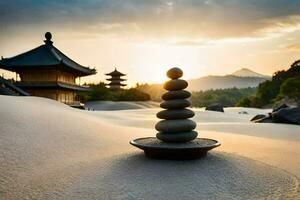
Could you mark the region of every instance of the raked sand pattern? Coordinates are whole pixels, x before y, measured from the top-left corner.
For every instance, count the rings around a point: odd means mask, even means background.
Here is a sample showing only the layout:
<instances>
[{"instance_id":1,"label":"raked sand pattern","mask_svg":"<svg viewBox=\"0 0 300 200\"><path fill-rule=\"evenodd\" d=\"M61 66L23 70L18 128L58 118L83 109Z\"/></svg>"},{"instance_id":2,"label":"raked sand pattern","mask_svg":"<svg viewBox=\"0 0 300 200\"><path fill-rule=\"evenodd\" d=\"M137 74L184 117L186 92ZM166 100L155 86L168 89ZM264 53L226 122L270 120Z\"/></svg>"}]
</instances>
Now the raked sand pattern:
<instances>
[{"instance_id":1,"label":"raked sand pattern","mask_svg":"<svg viewBox=\"0 0 300 200\"><path fill-rule=\"evenodd\" d=\"M295 125L265 124L252 124L247 120L258 112L267 112L262 110L248 109L249 115L237 114L238 109L228 109L223 113L205 112L201 110L193 110L197 113L194 119L198 124L197 129L200 137L211 137L222 141L222 146L216 150L211 151L206 158L192 161L175 161L153 160L145 158L141 152L127 143L132 139L139 137L154 136L156 132L153 127L157 121L155 114L159 109L145 109L109 112L76 110L54 101L42 98L32 97L16 97L0 96L0 199L6 200L15 199L300 199L299 183L300 173L300 151L300 127Z\"/></svg>"}]
</instances>

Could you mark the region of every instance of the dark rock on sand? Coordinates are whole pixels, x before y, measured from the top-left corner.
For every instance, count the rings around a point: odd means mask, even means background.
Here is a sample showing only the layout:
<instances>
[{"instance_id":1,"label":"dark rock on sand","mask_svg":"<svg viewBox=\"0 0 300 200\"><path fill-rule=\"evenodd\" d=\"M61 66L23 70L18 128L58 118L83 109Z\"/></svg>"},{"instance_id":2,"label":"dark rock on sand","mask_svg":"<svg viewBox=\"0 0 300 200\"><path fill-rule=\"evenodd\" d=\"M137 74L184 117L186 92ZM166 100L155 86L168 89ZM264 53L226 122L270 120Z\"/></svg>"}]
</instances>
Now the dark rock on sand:
<instances>
[{"instance_id":1,"label":"dark rock on sand","mask_svg":"<svg viewBox=\"0 0 300 200\"><path fill-rule=\"evenodd\" d=\"M173 79L175 80L170 80L166 82L163 86L166 90L171 91L182 90L186 88L187 88L188 84L187 81L180 79Z\"/></svg>"},{"instance_id":2,"label":"dark rock on sand","mask_svg":"<svg viewBox=\"0 0 300 200\"><path fill-rule=\"evenodd\" d=\"M180 109L185 108L190 106L191 104L188 100L184 99L174 99L176 100L171 100L162 102L160 105L161 108L168 109Z\"/></svg>"},{"instance_id":3,"label":"dark rock on sand","mask_svg":"<svg viewBox=\"0 0 300 200\"><path fill-rule=\"evenodd\" d=\"M191 95L192 94L188 91L184 90L180 90L176 91L169 91L162 95L162 99L165 100L181 99L185 99L190 97Z\"/></svg>"},{"instance_id":4,"label":"dark rock on sand","mask_svg":"<svg viewBox=\"0 0 300 200\"><path fill-rule=\"evenodd\" d=\"M284 108L288 108L289 106L287 104L283 103L279 105L274 107L272 111L272 112L276 112Z\"/></svg>"},{"instance_id":5,"label":"dark rock on sand","mask_svg":"<svg viewBox=\"0 0 300 200\"><path fill-rule=\"evenodd\" d=\"M218 104L213 104L208 106L204 109L206 110L211 111L221 112L224 112L224 110L222 106Z\"/></svg>"},{"instance_id":6,"label":"dark rock on sand","mask_svg":"<svg viewBox=\"0 0 300 200\"><path fill-rule=\"evenodd\" d=\"M196 124L194 121L187 119L181 119L177 120L164 120L160 121L155 125L155 129L160 132L186 132L191 131L196 128Z\"/></svg>"},{"instance_id":7,"label":"dark rock on sand","mask_svg":"<svg viewBox=\"0 0 300 200\"><path fill-rule=\"evenodd\" d=\"M296 124L300 125L300 107L296 107L294 108L283 108L277 111L272 113L272 121L276 123L283 123L292 124Z\"/></svg>"},{"instance_id":8,"label":"dark rock on sand","mask_svg":"<svg viewBox=\"0 0 300 200\"><path fill-rule=\"evenodd\" d=\"M177 79L181 77L182 77L183 73L183 72L180 68L174 67L176 68L173 68L167 71L167 76L171 79Z\"/></svg>"},{"instance_id":9,"label":"dark rock on sand","mask_svg":"<svg viewBox=\"0 0 300 200\"><path fill-rule=\"evenodd\" d=\"M272 122L272 117L270 116L265 116L265 117L258 119L254 121L251 122L258 123L272 123L273 121Z\"/></svg>"},{"instance_id":10,"label":"dark rock on sand","mask_svg":"<svg viewBox=\"0 0 300 200\"><path fill-rule=\"evenodd\" d=\"M250 121L254 122L254 121L268 117L268 116L261 114L259 114L250 119Z\"/></svg>"},{"instance_id":11,"label":"dark rock on sand","mask_svg":"<svg viewBox=\"0 0 300 200\"><path fill-rule=\"evenodd\" d=\"M183 119L192 118L194 116L194 112L188 109L178 109L174 110L164 110L157 113L157 117L161 119Z\"/></svg>"},{"instance_id":12,"label":"dark rock on sand","mask_svg":"<svg viewBox=\"0 0 300 200\"><path fill-rule=\"evenodd\" d=\"M161 132L157 133L156 136L157 138L166 142L187 142L192 140L196 138L198 134L196 131L190 131L188 132L175 132L177 133Z\"/></svg>"}]
</instances>

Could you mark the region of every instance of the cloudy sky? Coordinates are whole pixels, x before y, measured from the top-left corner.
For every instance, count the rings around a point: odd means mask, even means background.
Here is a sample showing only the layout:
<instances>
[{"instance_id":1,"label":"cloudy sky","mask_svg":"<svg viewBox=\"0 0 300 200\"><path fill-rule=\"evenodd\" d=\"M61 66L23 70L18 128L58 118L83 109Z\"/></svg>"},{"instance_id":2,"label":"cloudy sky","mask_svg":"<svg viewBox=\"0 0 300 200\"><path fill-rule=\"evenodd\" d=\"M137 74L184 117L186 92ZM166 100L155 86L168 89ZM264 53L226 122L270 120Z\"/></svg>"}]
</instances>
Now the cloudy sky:
<instances>
[{"instance_id":1,"label":"cloudy sky","mask_svg":"<svg viewBox=\"0 0 300 200\"><path fill-rule=\"evenodd\" d=\"M263 74L271 74L278 69L286 69L294 61L300 58L300 0L172 0L66 0L62 1L52 0L15 0L13 1L0 1L0 55L4 57L10 57L40 45L44 39L44 33L48 31L52 32L54 45L60 49L80 64L97 68L98 74L84 79L89 82L97 82L104 79L103 74L111 71L115 66L121 71L128 74L129 83L142 82L162 82L165 78L164 72L169 68L175 66L183 68L186 78L195 78L210 74L228 74L242 67L246 67ZM8 72L1 71L5 76L9 76Z\"/></svg>"}]
</instances>

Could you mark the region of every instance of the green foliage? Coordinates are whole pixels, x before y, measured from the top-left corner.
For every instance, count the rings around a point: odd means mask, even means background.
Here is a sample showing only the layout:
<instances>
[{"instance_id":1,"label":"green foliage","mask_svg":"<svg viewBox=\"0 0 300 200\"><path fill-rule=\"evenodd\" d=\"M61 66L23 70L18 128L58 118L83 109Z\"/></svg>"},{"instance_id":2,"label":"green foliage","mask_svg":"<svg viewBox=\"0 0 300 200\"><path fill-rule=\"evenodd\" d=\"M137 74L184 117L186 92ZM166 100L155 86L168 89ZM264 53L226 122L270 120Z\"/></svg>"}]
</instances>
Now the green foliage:
<instances>
[{"instance_id":1,"label":"green foliage","mask_svg":"<svg viewBox=\"0 0 300 200\"><path fill-rule=\"evenodd\" d=\"M236 104L237 107L251 107L251 97L244 97L240 99Z\"/></svg>"},{"instance_id":2,"label":"green foliage","mask_svg":"<svg viewBox=\"0 0 300 200\"><path fill-rule=\"evenodd\" d=\"M106 101L146 101L150 100L150 95L140 91L135 88L125 89L112 89L106 88L105 84L101 82L98 84L87 84L87 86L91 87L92 91L78 93L78 97L82 102L93 101L101 100Z\"/></svg>"},{"instance_id":3,"label":"green foliage","mask_svg":"<svg viewBox=\"0 0 300 200\"><path fill-rule=\"evenodd\" d=\"M280 87L280 96L284 96L288 97L297 101L300 101L300 77L296 77L298 78L289 78L285 81L283 83Z\"/></svg>"},{"instance_id":4,"label":"green foliage","mask_svg":"<svg viewBox=\"0 0 300 200\"><path fill-rule=\"evenodd\" d=\"M250 88L244 88L240 89L236 88L220 89L203 91L195 92L193 92L191 97L190 99L193 107L205 107L211 104L212 104L216 103L226 107L231 107L236 105L242 97L243 98L248 97L255 94L257 88L253 88L249 87Z\"/></svg>"},{"instance_id":5,"label":"green foliage","mask_svg":"<svg viewBox=\"0 0 300 200\"><path fill-rule=\"evenodd\" d=\"M296 89L297 83L294 81L290 82L283 90L290 90L285 92L281 92L281 87L285 82L286 81L291 78L299 78L300 76L300 60L294 62L288 70L283 70L275 72L273 76L272 75L272 80L269 80L259 84L256 96L250 99L251 101L250 105L253 107L262 107L273 103L277 100L285 96L290 97L291 99L291 95L292 91ZM292 95L294 99L296 97Z\"/></svg>"}]
</instances>

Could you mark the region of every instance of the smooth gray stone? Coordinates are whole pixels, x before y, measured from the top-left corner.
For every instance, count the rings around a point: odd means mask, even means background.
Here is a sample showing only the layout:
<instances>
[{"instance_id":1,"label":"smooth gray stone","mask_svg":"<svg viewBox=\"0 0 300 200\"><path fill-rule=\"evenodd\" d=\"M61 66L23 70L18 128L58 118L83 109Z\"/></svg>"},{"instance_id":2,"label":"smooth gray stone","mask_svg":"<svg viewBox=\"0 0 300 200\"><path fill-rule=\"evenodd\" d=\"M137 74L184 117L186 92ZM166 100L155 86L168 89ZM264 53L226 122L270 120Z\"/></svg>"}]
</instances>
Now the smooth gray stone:
<instances>
[{"instance_id":1,"label":"smooth gray stone","mask_svg":"<svg viewBox=\"0 0 300 200\"><path fill-rule=\"evenodd\" d=\"M176 91L169 91L162 95L162 99L165 100L181 99L185 99L190 97L191 95L192 94L188 91L184 90L180 90Z\"/></svg>"},{"instance_id":2,"label":"smooth gray stone","mask_svg":"<svg viewBox=\"0 0 300 200\"><path fill-rule=\"evenodd\" d=\"M262 119L267 117L268 116L261 114L257 114L259 115L256 115L252 118L250 120L251 122L255 122L254 121Z\"/></svg>"},{"instance_id":3,"label":"smooth gray stone","mask_svg":"<svg viewBox=\"0 0 300 200\"><path fill-rule=\"evenodd\" d=\"M195 131L191 131L187 132L178 132L174 133L164 132L158 132L156 135L157 138L165 142L177 142L175 143L182 142L188 142L195 139L198 135L199 134Z\"/></svg>"},{"instance_id":4,"label":"smooth gray stone","mask_svg":"<svg viewBox=\"0 0 300 200\"><path fill-rule=\"evenodd\" d=\"M266 117L258 119L254 121L251 122L258 123L272 123L272 117L270 116L266 116Z\"/></svg>"},{"instance_id":5,"label":"smooth gray stone","mask_svg":"<svg viewBox=\"0 0 300 200\"><path fill-rule=\"evenodd\" d=\"M188 100L184 99L179 99L175 100L171 100L165 101L160 104L160 107L166 109L179 109L187 107L189 107L191 104Z\"/></svg>"},{"instance_id":6,"label":"smooth gray stone","mask_svg":"<svg viewBox=\"0 0 300 200\"><path fill-rule=\"evenodd\" d=\"M180 79L173 79L175 80L170 80L166 82L163 86L166 90L171 91L181 90L187 88L188 84L188 82L184 80Z\"/></svg>"},{"instance_id":7,"label":"smooth gray stone","mask_svg":"<svg viewBox=\"0 0 300 200\"><path fill-rule=\"evenodd\" d=\"M175 120L162 120L158 122L155 126L155 129L160 132L185 132L194 130L196 128L196 124L194 121L187 119L179 119Z\"/></svg>"},{"instance_id":8,"label":"smooth gray stone","mask_svg":"<svg viewBox=\"0 0 300 200\"><path fill-rule=\"evenodd\" d=\"M158 112L156 116L161 119L184 119L191 118L195 115L193 111L188 109L176 109L172 110L165 110Z\"/></svg>"},{"instance_id":9,"label":"smooth gray stone","mask_svg":"<svg viewBox=\"0 0 300 200\"><path fill-rule=\"evenodd\" d=\"M222 106L218 104L212 104L208 106L204 109L206 110L211 111L221 112L224 112L223 106Z\"/></svg>"},{"instance_id":10,"label":"smooth gray stone","mask_svg":"<svg viewBox=\"0 0 300 200\"><path fill-rule=\"evenodd\" d=\"M281 109L285 108L289 108L289 106L287 104L283 103L279 105L278 105L273 108L272 112L276 112L280 110Z\"/></svg>"},{"instance_id":11,"label":"smooth gray stone","mask_svg":"<svg viewBox=\"0 0 300 200\"><path fill-rule=\"evenodd\" d=\"M167 71L167 76L172 79L177 79L181 77L182 77L183 73L183 72L180 68L174 67Z\"/></svg>"},{"instance_id":12,"label":"smooth gray stone","mask_svg":"<svg viewBox=\"0 0 300 200\"><path fill-rule=\"evenodd\" d=\"M300 125L300 107L296 107L292 108L286 107L288 108L283 108L277 111L278 112L274 112L270 115L272 115L272 121L276 123L283 123L292 124L296 124Z\"/></svg>"}]
</instances>

